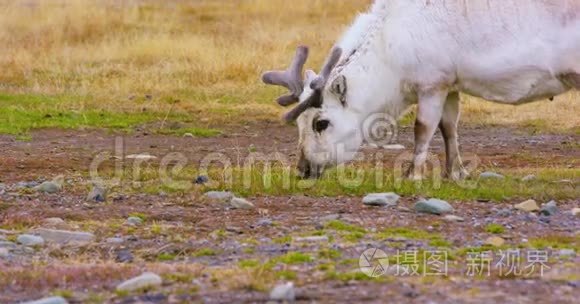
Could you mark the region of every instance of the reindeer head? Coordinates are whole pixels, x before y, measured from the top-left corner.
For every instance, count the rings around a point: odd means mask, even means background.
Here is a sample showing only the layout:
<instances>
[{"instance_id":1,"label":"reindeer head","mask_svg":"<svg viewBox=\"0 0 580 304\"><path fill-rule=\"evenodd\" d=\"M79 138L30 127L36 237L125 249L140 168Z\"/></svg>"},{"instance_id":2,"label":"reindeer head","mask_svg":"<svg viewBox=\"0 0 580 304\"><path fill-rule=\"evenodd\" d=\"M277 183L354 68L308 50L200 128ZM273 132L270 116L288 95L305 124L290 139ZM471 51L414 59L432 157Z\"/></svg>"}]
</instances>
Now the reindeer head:
<instances>
[{"instance_id":1,"label":"reindeer head","mask_svg":"<svg viewBox=\"0 0 580 304\"><path fill-rule=\"evenodd\" d=\"M347 81L344 75L335 75L331 73L342 57L342 51L339 47L333 49L319 75L310 70L306 71L303 79L303 68L308 56L308 48L304 46L299 46L290 67L284 71L270 71L263 74L262 79L265 84L284 86L289 90L289 94L279 97L276 102L285 107L298 103L298 105L284 115L283 119L287 122L296 121L299 129L299 156L298 169L302 178L318 178L328 166L336 165L351 160L362 143L362 136L359 131L359 120L357 114L347 108ZM329 78L333 75L333 79Z\"/></svg>"}]
</instances>

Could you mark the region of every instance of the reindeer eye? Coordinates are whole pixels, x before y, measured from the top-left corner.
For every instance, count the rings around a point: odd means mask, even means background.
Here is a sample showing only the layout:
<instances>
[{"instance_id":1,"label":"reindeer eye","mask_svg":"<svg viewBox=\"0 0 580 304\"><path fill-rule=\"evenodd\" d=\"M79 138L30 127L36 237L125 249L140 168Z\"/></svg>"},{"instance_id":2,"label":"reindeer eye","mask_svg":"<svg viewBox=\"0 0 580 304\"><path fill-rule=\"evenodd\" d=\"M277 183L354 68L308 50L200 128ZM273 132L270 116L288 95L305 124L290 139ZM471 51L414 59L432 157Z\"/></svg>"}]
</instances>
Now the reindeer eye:
<instances>
[{"instance_id":1,"label":"reindeer eye","mask_svg":"<svg viewBox=\"0 0 580 304\"><path fill-rule=\"evenodd\" d=\"M324 131L329 127L331 121L323 119L321 120L316 119L313 124L313 128L316 132L320 133Z\"/></svg>"}]
</instances>

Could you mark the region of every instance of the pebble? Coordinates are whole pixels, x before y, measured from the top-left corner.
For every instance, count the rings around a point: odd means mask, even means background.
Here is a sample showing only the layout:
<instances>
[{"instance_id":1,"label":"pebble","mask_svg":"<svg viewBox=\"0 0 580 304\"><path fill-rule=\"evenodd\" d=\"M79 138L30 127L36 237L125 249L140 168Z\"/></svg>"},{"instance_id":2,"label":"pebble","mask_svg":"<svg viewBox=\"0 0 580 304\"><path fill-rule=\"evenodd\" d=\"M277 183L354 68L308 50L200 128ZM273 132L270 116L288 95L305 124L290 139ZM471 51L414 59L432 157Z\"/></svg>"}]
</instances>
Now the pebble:
<instances>
[{"instance_id":1,"label":"pebble","mask_svg":"<svg viewBox=\"0 0 580 304\"><path fill-rule=\"evenodd\" d=\"M58 296L54 296L56 297L49 297L33 301L25 302L21 304L68 304L68 302L65 298Z\"/></svg>"},{"instance_id":2,"label":"pebble","mask_svg":"<svg viewBox=\"0 0 580 304\"><path fill-rule=\"evenodd\" d=\"M280 284L273 288L273 289L270 293L270 300L277 301L283 301L294 302L296 298L294 284L290 282L289 282L285 284Z\"/></svg>"},{"instance_id":3,"label":"pebble","mask_svg":"<svg viewBox=\"0 0 580 304\"><path fill-rule=\"evenodd\" d=\"M363 204L367 205L368 206L377 206L381 207L385 206L390 207L396 206L400 198L400 196L394 193L376 193L374 194L370 194L364 197L363 200Z\"/></svg>"},{"instance_id":4,"label":"pebble","mask_svg":"<svg viewBox=\"0 0 580 304\"><path fill-rule=\"evenodd\" d=\"M573 208L571 211L572 215L575 216L579 216L580 214L580 208Z\"/></svg>"},{"instance_id":5,"label":"pebble","mask_svg":"<svg viewBox=\"0 0 580 304\"><path fill-rule=\"evenodd\" d=\"M131 155L126 156L126 159L145 160L144 161L157 159L157 157L149 154L133 154Z\"/></svg>"},{"instance_id":6,"label":"pebble","mask_svg":"<svg viewBox=\"0 0 580 304\"><path fill-rule=\"evenodd\" d=\"M427 213L431 214L440 215L446 213L454 212L454 208L447 202L442 200L436 199L430 199L428 200L422 200L416 203L414 207L415 211L422 213Z\"/></svg>"},{"instance_id":7,"label":"pebble","mask_svg":"<svg viewBox=\"0 0 580 304\"><path fill-rule=\"evenodd\" d=\"M130 250L125 249L117 252L116 257L116 262L121 263L129 263L133 262L134 258Z\"/></svg>"},{"instance_id":8,"label":"pebble","mask_svg":"<svg viewBox=\"0 0 580 304\"><path fill-rule=\"evenodd\" d=\"M230 202L230 204L231 208L236 209L243 209L247 210L255 208L254 204L242 198L240 198L234 197Z\"/></svg>"},{"instance_id":9,"label":"pebble","mask_svg":"<svg viewBox=\"0 0 580 304\"><path fill-rule=\"evenodd\" d=\"M561 249L559 252L559 256L566 257L574 256L576 255L576 251L573 249Z\"/></svg>"},{"instance_id":10,"label":"pebble","mask_svg":"<svg viewBox=\"0 0 580 304\"><path fill-rule=\"evenodd\" d=\"M133 217L129 217L126 222L129 225L134 226L138 226L142 224L143 222L143 220L141 218L132 216Z\"/></svg>"},{"instance_id":11,"label":"pebble","mask_svg":"<svg viewBox=\"0 0 580 304\"><path fill-rule=\"evenodd\" d=\"M292 239L296 242L305 243L314 243L329 242L329 240L328 236L311 236L307 237L296 237Z\"/></svg>"},{"instance_id":12,"label":"pebble","mask_svg":"<svg viewBox=\"0 0 580 304\"><path fill-rule=\"evenodd\" d=\"M257 226L268 227L266 226L271 226L273 225L273 221L272 220L267 218L262 218L264 219L261 219L257 222Z\"/></svg>"},{"instance_id":13,"label":"pebble","mask_svg":"<svg viewBox=\"0 0 580 304\"><path fill-rule=\"evenodd\" d=\"M96 184L94 184L92 189L87 196L87 201L94 202L105 202L107 198L107 190L104 186Z\"/></svg>"},{"instance_id":14,"label":"pebble","mask_svg":"<svg viewBox=\"0 0 580 304\"><path fill-rule=\"evenodd\" d=\"M551 201L542 206L542 207L539 213L545 216L552 216L558 213L558 209L557 204L555 201Z\"/></svg>"},{"instance_id":15,"label":"pebble","mask_svg":"<svg viewBox=\"0 0 580 304\"><path fill-rule=\"evenodd\" d=\"M500 237L494 236L487 239L486 238L485 244L490 245L495 247L499 247L505 244L506 240Z\"/></svg>"},{"instance_id":16,"label":"pebble","mask_svg":"<svg viewBox=\"0 0 580 304\"><path fill-rule=\"evenodd\" d=\"M22 234L17 237L17 242L23 245L28 246L38 246L43 245L45 241L42 237L34 235L26 234Z\"/></svg>"},{"instance_id":17,"label":"pebble","mask_svg":"<svg viewBox=\"0 0 580 304\"><path fill-rule=\"evenodd\" d=\"M162 286L162 278L156 274L148 272L136 277L135 277L123 282L116 287L116 291L124 291L128 292L157 287Z\"/></svg>"},{"instance_id":18,"label":"pebble","mask_svg":"<svg viewBox=\"0 0 580 304\"><path fill-rule=\"evenodd\" d=\"M502 175L494 172L484 172L480 174L480 179L505 179L505 176Z\"/></svg>"},{"instance_id":19,"label":"pebble","mask_svg":"<svg viewBox=\"0 0 580 304\"><path fill-rule=\"evenodd\" d=\"M46 181L48 182L43 182L43 183L33 188L36 190L36 191L46 193L52 194L56 193L60 191L62 186L59 184L55 182L51 181Z\"/></svg>"},{"instance_id":20,"label":"pebble","mask_svg":"<svg viewBox=\"0 0 580 304\"><path fill-rule=\"evenodd\" d=\"M16 184L16 188L19 189L29 188L33 188L39 185L39 183L34 181L30 181L32 182L19 182Z\"/></svg>"},{"instance_id":21,"label":"pebble","mask_svg":"<svg viewBox=\"0 0 580 304\"><path fill-rule=\"evenodd\" d=\"M107 243L112 244L120 244L124 242L124 239L122 238L117 237L111 237L113 238L108 238L104 241Z\"/></svg>"},{"instance_id":22,"label":"pebble","mask_svg":"<svg viewBox=\"0 0 580 304\"><path fill-rule=\"evenodd\" d=\"M57 226L61 226L65 224L65 222L63 219L56 217L52 217L54 218L47 218L43 220L43 223L44 225L56 227Z\"/></svg>"},{"instance_id":23,"label":"pebble","mask_svg":"<svg viewBox=\"0 0 580 304\"><path fill-rule=\"evenodd\" d=\"M233 193L225 191L211 191L204 194L204 198L214 201L225 202L231 201L234 197Z\"/></svg>"},{"instance_id":24,"label":"pebble","mask_svg":"<svg viewBox=\"0 0 580 304\"><path fill-rule=\"evenodd\" d=\"M515 209L528 212L532 212L540 210L535 200L528 200L526 201L521 203L514 206Z\"/></svg>"},{"instance_id":25,"label":"pebble","mask_svg":"<svg viewBox=\"0 0 580 304\"><path fill-rule=\"evenodd\" d=\"M443 218L445 221L452 222L463 222L466 220L463 218L458 216L452 215L447 215Z\"/></svg>"},{"instance_id":26,"label":"pebble","mask_svg":"<svg viewBox=\"0 0 580 304\"><path fill-rule=\"evenodd\" d=\"M6 248L0 248L0 258L7 257L9 256L9 250Z\"/></svg>"},{"instance_id":27,"label":"pebble","mask_svg":"<svg viewBox=\"0 0 580 304\"><path fill-rule=\"evenodd\" d=\"M95 237L92 233L86 232L80 232L60 230L40 228L35 230L34 229L34 233L40 236L49 242L55 242L53 243L63 244L71 242L80 243L85 243L94 241Z\"/></svg>"},{"instance_id":28,"label":"pebble","mask_svg":"<svg viewBox=\"0 0 580 304\"><path fill-rule=\"evenodd\" d=\"M0 241L0 248L15 248L18 246L14 243L9 241Z\"/></svg>"},{"instance_id":29,"label":"pebble","mask_svg":"<svg viewBox=\"0 0 580 304\"><path fill-rule=\"evenodd\" d=\"M538 178L534 175L528 175L522 178L523 183L524 182L528 182L536 180Z\"/></svg>"},{"instance_id":30,"label":"pebble","mask_svg":"<svg viewBox=\"0 0 580 304\"><path fill-rule=\"evenodd\" d=\"M201 175L197 177L194 182L195 182L195 184L199 185L203 185L209 182L209 178L207 176Z\"/></svg>"},{"instance_id":31,"label":"pebble","mask_svg":"<svg viewBox=\"0 0 580 304\"><path fill-rule=\"evenodd\" d=\"M184 133L183 136L185 138L194 138L194 135L191 133Z\"/></svg>"}]
</instances>

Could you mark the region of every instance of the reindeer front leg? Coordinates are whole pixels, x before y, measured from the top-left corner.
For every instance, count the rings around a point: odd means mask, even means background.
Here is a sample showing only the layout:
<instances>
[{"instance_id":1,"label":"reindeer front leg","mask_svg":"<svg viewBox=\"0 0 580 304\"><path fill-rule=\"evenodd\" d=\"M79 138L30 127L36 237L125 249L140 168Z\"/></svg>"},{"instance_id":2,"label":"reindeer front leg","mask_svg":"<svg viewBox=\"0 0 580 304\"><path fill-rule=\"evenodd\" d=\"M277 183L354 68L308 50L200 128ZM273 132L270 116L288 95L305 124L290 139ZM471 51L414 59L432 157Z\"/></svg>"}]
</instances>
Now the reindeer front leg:
<instances>
[{"instance_id":1,"label":"reindeer front leg","mask_svg":"<svg viewBox=\"0 0 580 304\"><path fill-rule=\"evenodd\" d=\"M459 120L459 101L460 103L459 93L454 92L449 94L444 106L441 120L439 127L445 142L446 160L445 177L454 180L460 180L468 176L467 170L464 169L459 150L457 128Z\"/></svg>"},{"instance_id":2,"label":"reindeer front leg","mask_svg":"<svg viewBox=\"0 0 580 304\"><path fill-rule=\"evenodd\" d=\"M412 164L407 173L407 178L414 180L419 180L423 179L425 171L426 163L428 157L429 147L431 141L442 118L443 109L447 98L448 92L444 90L432 90L419 94L419 99L417 113L417 117L415 125L415 147L413 160Z\"/></svg>"}]
</instances>

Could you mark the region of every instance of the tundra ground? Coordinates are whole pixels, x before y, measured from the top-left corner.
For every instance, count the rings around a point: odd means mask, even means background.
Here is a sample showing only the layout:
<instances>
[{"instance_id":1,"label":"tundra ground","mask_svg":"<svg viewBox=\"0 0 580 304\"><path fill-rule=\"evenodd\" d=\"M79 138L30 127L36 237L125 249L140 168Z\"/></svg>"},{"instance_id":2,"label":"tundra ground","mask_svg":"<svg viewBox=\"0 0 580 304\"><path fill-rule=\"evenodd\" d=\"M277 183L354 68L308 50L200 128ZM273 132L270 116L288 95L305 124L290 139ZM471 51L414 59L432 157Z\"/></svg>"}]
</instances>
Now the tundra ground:
<instances>
[{"instance_id":1,"label":"tundra ground","mask_svg":"<svg viewBox=\"0 0 580 304\"><path fill-rule=\"evenodd\" d=\"M398 165L412 149L412 113L401 120L398 140L406 149L394 151L365 148L363 158L342 170L331 170L321 181L303 182L285 168L296 161L296 129L278 122L282 110L273 101L280 91L259 84L259 74L266 69L284 67L298 43L312 46L310 67L320 66L334 41L351 20L369 4L370 0L285 0L100 1L0 1L0 176L0 303L16 303L57 294L72 303L193 303L266 302L274 285L293 281L298 302L501 303L553 302L574 304L580 287L580 220L570 212L580 206L580 103L576 92L541 102L515 107L498 105L463 96L460 134L463 153L474 165L472 177L463 184L445 181L426 181L421 185L396 179ZM88 243L29 246L18 243L19 236L39 228L90 232L96 237ZM419 214L413 210L416 200L433 197L449 201L463 222L447 222L443 216ZM375 247L388 254L388 272L377 278L368 277L359 269L360 254ZM209 190L228 190L256 204L252 210L235 210L202 197ZM117 284L144 272L156 272L164 281L159 287L131 292L116 291ZM369 193L394 191L402 196L396 208L364 207L362 197ZM513 206L531 198L542 204L555 199L558 213L550 216L516 210ZM110 190L104 203L86 200L94 177L100 177ZM61 175L65 178L62 189L54 194L38 193L33 186ZM433 262L428 253L446 253L446 275L427 275ZM510 249L522 254L508 269L501 269L499 258ZM479 180L478 175L487 170L505 175L505 180ZM442 162L443 146L438 134L432 149ZM544 274L533 259L548 256ZM194 183L200 173L209 176L204 185ZM127 156L147 154L157 158L147 160ZM128 216L141 219L141 224L127 223ZM491 251L493 264L480 254ZM270 157L271 169L258 156ZM205 159L209 163L207 173L200 170Z\"/></svg>"}]
</instances>

